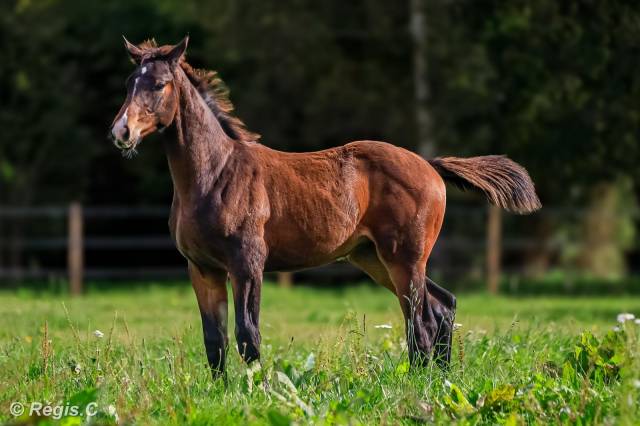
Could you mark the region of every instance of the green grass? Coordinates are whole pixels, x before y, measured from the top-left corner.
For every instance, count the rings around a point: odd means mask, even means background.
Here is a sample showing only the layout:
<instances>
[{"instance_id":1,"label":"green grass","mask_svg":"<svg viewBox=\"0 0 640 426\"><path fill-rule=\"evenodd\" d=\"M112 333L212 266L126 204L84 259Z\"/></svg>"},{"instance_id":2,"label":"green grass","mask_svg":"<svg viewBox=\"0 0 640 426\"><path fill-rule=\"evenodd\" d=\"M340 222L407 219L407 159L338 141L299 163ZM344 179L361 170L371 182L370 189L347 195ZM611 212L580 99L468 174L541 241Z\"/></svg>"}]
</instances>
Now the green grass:
<instances>
[{"instance_id":1,"label":"green grass","mask_svg":"<svg viewBox=\"0 0 640 426\"><path fill-rule=\"evenodd\" d=\"M200 320L194 296L188 284L169 287L147 287L95 292L78 299L27 292L0 292L0 422L15 421L9 409L12 402L84 406L95 401L100 412L91 421L100 423L223 424L414 424L423 422L477 424L565 423L600 424L637 423L639 391L638 334L634 322L626 322L621 331L613 332L618 312L640 312L640 298L513 298L466 295L459 297L457 322L463 324L455 336L452 367L447 374L435 367L417 371L409 369L398 301L387 291L365 285L341 290L323 290L308 288L281 289L267 284L264 288L261 319L263 364L246 368L236 351L232 328L226 382L210 380L201 338ZM85 419L62 415L63 424L75 424ZM104 337L96 337L93 330L103 331ZM25 414L17 421L30 421ZM392 328L375 328L388 323ZM39 421L53 421L49 415Z\"/></svg>"}]
</instances>

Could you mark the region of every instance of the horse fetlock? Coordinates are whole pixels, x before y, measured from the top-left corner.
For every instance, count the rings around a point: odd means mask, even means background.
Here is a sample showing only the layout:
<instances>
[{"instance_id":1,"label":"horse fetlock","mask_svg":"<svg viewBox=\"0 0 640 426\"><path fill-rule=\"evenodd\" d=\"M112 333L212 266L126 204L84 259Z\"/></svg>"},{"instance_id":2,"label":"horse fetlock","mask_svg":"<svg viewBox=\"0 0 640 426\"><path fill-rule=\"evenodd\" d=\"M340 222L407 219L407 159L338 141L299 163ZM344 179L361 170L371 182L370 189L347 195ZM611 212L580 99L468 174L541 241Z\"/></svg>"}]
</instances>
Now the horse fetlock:
<instances>
[{"instance_id":1,"label":"horse fetlock","mask_svg":"<svg viewBox=\"0 0 640 426\"><path fill-rule=\"evenodd\" d=\"M410 358L412 358L412 364L414 364L413 359L418 357L428 359L430 356L432 351L434 340L434 334L429 331L425 323L420 326L417 326L411 331L407 337Z\"/></svg>"},{"instance_id":2,"label":"horse fetlock","mask_svg":"<svg viewBox=\"0 0 640 426\"><path fill-rule=\"evenodd\" d=\"M418 367L422 367L427 366L431 358L432 352L432 347L431 342L423 345L417 345L409 346L409 357L411 366Z\"/></svg>"},{"instance_id":3,"label":"horse fetlock","mask_svg":"<svg viewBox=\"0 0 640 426\"><path fill-rule=\"evenodd\" d=\"M226 350L223 346L217 347L211 347L207 346L206 350L207 354L208 363L211 371L214 378L218 377L224 372L225 366Z\"/></svg>"},{"instance_id":4,"label":"horse fetlock","mask_svg":"<svg viewBox=\"0 0 640 426\"><path fill-rule=\"evenodd\" d=\"M238 341L238 350L240 354L244 361L248 364L260 359L260 353L259 346L251 342L245 341Z\"/></svg>"},{"instance_id":5,"label":"horse fetlock","mask_svg":"<svg viewBox=\"0 0 640 426\"><path fill-rule=\"evenodd\" d=\"M435 340L434 359L439 366L443 368L448 368L451 356L452 337L454 329L455 309L451 310L445 309L441 315L436 316L436 320L438 321L438 327Z\"/></svg>"},{"instance_id":6,"label":"horse fetlock","mask_svg":"<svg viewBox=\"0 0 640 426\"><path fill-rule=\"evenodd\" d=\"M239 352L245 362L250 363L260 358L260 344L261 340L259 332L255 329L246 327L236 331L236 338Z\"/></svg>"}]
</instances>

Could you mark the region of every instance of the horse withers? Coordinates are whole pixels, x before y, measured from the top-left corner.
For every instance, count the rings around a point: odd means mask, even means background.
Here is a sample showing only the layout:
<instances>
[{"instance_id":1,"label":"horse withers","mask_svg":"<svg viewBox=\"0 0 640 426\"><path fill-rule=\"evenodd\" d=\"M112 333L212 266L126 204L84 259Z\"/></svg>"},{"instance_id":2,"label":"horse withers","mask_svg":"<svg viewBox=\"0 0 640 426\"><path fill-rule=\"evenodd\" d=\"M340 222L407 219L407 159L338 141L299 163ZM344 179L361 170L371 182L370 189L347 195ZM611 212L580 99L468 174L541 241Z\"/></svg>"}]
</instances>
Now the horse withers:
<instances>
[{"instance_id":1,"label":"horse withers","mask_svg":"<svg viewBox=\"0 0 640 426\"><path fill-rule=\"evenodd\" d=\"M232 115L233 107L216 73L192 68L185 59L188 38L176 45L158 46L153 40L137 45L124 41L136 69L127 81L127 98L111 125L115 144L128 157L135 153L144 137L165 127L173 136L165 148L174 187L173 201L169 224L172 236L179 251L188 261L188 268L200 310L207 357L214 376L224 371L227 344L227 281L230 277L235 310L235 333L239 351L246 363L260 358L259 311L263 271L288 271L323 265L344 257L397 296L405 319L411 365L424 364L432 357L443 366L449 363L456 302L455 296L426 277L427 262L442 225L446 201L445 180L462 187L484 191L490 202L513 212L528 213L541 207L532 182L525 169L502 155L467 158L446 157L426 160L409 151L384 142L358 141L324 151L305 153L279 152L258 143L259 135L248 131L241 120Z\"/></svg>"}]
</instances>

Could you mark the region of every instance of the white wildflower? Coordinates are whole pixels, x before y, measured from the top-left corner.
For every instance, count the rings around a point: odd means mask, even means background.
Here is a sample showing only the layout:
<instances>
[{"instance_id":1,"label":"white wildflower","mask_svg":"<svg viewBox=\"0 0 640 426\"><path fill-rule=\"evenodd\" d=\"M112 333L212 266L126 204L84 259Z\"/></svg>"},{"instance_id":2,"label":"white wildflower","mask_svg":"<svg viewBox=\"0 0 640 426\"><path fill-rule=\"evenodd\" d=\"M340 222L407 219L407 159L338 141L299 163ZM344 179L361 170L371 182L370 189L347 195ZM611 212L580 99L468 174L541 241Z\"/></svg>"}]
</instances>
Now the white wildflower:
<instances>
[{"instance_id":1,"label":"white wildflower","mask_svg":"<svg viewBox=\"0 0 640 426\"><path fill-rule=\"evenodd\" d=\"M379 329L391 329L392 327L392 325L388 324L382 324L378 325L375 325L374 328Z\"/></svg>"},{"instance_id":2,"label":"white wildflower","mask_svg":"<svg viewBox=\"0 0 640 426\"><path fill-rule=\"evenodd\" d=\"M621 328L619 326L615 326L614 328L613 326L613 331L617 332L621 331Z\"/></svg>"},{"instance_id":3,"label":"white wildflower","mask_svg":"<svg viewBox=\"0 0 640 426\"><path fill-rule=\"evenodd\" d=\"M639 319L635 319L635 321L634 321L636 325L640 325L640 317Z\"/></svg>"},{"instance_id":4,"label":"white wildflower","mask_svg":"<svg viewBox=\"0 0 640 426\"><path fill-rule=\"evenodd\" d=\"M315 366L315 356L313 352L311 352L308 356L304 365L303 370L306 371L312 370Z\"/></svg>"},{"instance_id":5,"label":"white wildflower","mask_svg":"<svg viewBox=\"0 0 640 426\"><path fill-rule=\"evenodd\" d=\"M640 389L640 380L636 379L633 381L633 385L636 389Z\"/></svg>"},{"instance_id":6,"label":"white wildflower","mask_svg":"<svg viewBox=\"0 0 640 426\"><path fill-rule=\"evenodd\" d=\"M453 328L453 330L456 330L461 328L462 326L462 324L460 323L454 323Z\"/></svg>"},{"instance_id":7,"label":"white wildflower","mask_svg":"<svg viewBox=\"0 0 640 426\"><path fill-rule=\"evenodd\" d=\"M570 408L565 406L560 410L560 414L566 414L570 416L571 414L571 410Z\"/></svg>"},{"instance_id":8,"label":"white wildflower","mask_svg":"<svg viewBox=\"0 0 640 426\"><path fill-rule=\"evenodd\" d=\"M95 330L93 333L95 337L100 338L104 337L104 333L99 330Z\"/></svg>"},{"instance_id":9,"label":"white wildflower","mask_svg":"<svg viewBox=\"0 0 640 426\"><path fill-rule=\"evenodd\" d=\"M627 321L631 321L635 319L635 315L630 313L621 313L617 315L617 320L619 323L623 323Z\"/></svg>"},{"instance_id":10,"label":"white wildflower","mask_svg":"<svg viewBox=\"0 0 640 426\"><path fill-rule=\"evenodd\" d=\"M113 417L116 423L120 422L119 421L119 417L118 414L114 405L109 405L107 408L107 412L109 416Z\"/></svg>"}]
</instances>

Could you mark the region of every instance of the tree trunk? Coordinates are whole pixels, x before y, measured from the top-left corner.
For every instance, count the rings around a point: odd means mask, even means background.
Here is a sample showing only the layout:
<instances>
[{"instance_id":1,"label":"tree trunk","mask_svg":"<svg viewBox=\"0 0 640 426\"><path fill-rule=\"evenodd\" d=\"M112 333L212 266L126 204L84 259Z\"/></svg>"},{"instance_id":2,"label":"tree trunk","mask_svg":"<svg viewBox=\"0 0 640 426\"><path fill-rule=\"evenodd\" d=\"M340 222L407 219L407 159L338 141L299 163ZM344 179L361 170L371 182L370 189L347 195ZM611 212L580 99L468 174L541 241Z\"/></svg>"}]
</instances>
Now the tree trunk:
<instances>
[{"instance_id":1,"label":"tree trunk","mask_svg":"<svg viewBox=\"0 0 640 426\"><path fill-rule=\"evenodd\" d=\"M627 269L625 251L633 246L635 240L634 213L636 207L631 184L623 181L616 182L605 182L593 186L591 192L591 200L588 210L582 220L580 236L581 236L581 243L578 266L581 270L597 277L612 279L618 279L626 275Z\"/></svg>"},{"instance_id":2,"label":"tree trunk","mask_svg":"<svg viewBox=\"0 0 640 426\"><path fill-rule=\"evenodd\" d=\"M427 26L425 12L425 0L410 0L410 28L413 44L413 65L414 95L417 133L417 147L419 154L426 158L432 158L435 153L435 144L432 133L432 121L430 113L428 109L428 104L430 95L429 91L427 61Z\"/></svg>"}]
</instances>

